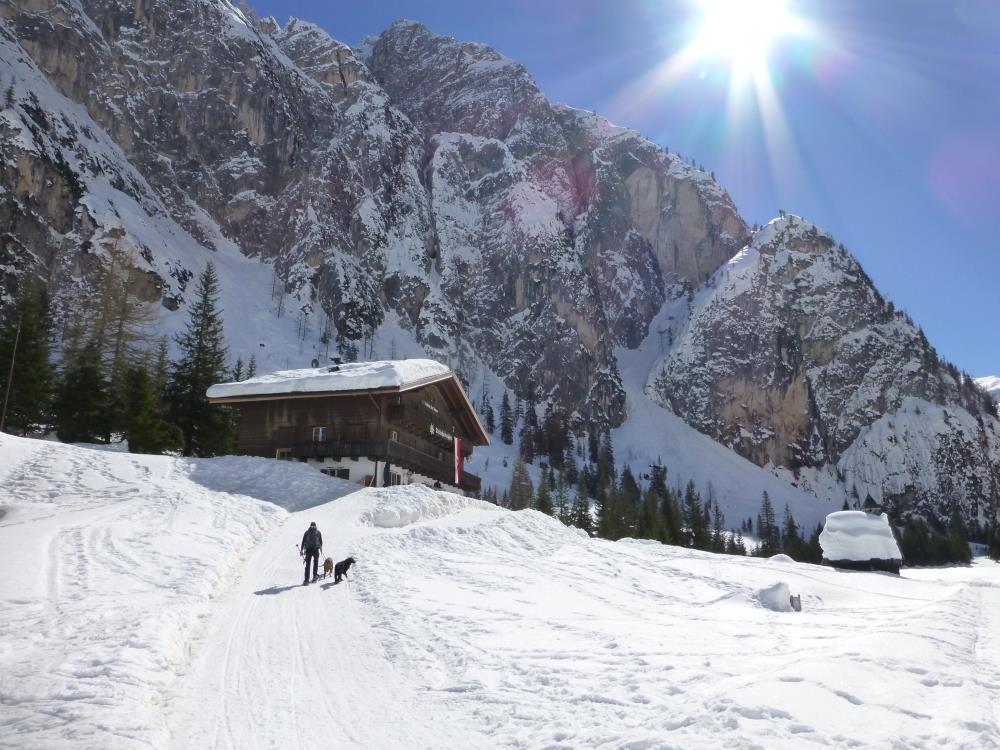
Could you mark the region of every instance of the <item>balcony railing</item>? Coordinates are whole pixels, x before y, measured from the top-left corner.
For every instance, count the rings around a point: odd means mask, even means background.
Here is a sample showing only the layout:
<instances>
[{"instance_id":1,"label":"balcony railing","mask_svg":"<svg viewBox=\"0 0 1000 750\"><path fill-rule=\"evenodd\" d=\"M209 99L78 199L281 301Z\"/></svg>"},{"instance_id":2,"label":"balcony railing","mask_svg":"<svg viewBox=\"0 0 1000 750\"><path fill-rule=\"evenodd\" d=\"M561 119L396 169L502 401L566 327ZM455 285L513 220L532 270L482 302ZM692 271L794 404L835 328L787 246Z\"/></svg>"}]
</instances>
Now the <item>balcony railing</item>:
<instances>
[{"instance_id":1,"label":"balcony railing","mask_svg":"<svg viewBox=\"0 0 1000 750\"><path fill-rule=\"evenodd\" d=\"M388 459L391 465L398 465L433 478L447 484L452 484L454 468L451 460L442 459L394 440L368 440L314 442L292 445L292 456L299 459L348 458L367 457L373 459L384 460ZM481 487L481 479L476 475L463 470L461 489L479 493Z\"/></svg>"}]
</instances>

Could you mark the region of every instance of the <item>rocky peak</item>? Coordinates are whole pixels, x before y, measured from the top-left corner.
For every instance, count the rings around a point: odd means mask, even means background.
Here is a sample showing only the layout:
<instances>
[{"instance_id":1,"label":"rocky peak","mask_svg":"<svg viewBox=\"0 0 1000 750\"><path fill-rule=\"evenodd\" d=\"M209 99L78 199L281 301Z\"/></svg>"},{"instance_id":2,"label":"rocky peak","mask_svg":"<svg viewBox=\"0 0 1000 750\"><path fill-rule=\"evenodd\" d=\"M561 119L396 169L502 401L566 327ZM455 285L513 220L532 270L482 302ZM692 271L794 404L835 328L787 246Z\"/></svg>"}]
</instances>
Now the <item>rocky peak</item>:
<instances>
[{"instance_id":1,"label":"rocky peak","mask_svg":"<svg viewBox=\"0 0 1000 750\"><path fill-rule=\"evenodd\" d=\"M358 60L351 48L329 36L324 30L312 23L291 17L284 28L276 28L271 34L282 51L301 69L318 82L331 86L345 88L356 80L370 80L370 75L364 63Z\"/></svg>"},{"instance_id":2,"label":"rocky peak","mask_svg":"<svg viewBox=\"0 0 1000 750\"><path fill-rule=\"evenodd\" d=\"M535 132L542 123L551 124L552 116L548 103L540 93L534 80L522 65L481 44L457 41L453 38L432 33L422 24L411 21L397 21L382 33L373 43L368 63L376 78L397 105L427 134L442 132L459 132L506 141L519 134L529 137L525 131Z\"/></svg>"},{"instance_id":3,"label":"rocky peak","mask_svg":"<svg viewBox=\"0 0 1000 750\"><path fill-rule=\"evenodd\" d=\"M654 396L693 425L758 464L782 469L814 489L827 481L816 476L824 466L835 475L830 483L842 482L885 503L896 503L899 511L922 513L934 506L947 481L951 493L966 498L970 520L981 519L991 504L1000 500L996 443L1000 428L993 407L953 368L940 360L921 330L880 295L855 258L822 230L797 216L784 216L758 231L746 249L720 270L690 300L688 316L672 348L651 377L649 387ZM884 436L892 432L893 414L910 426L899 461L919 463L921 455L933 457L941 472L907 472L905 480L893 472L894 458L873 468L871 453L905 441L893 436L880 448L872 431ZM946 417L949 406L966 416L960 419ZM975 511L975 501L985 495L988 500Z\"/></svg>"}]
</instances>

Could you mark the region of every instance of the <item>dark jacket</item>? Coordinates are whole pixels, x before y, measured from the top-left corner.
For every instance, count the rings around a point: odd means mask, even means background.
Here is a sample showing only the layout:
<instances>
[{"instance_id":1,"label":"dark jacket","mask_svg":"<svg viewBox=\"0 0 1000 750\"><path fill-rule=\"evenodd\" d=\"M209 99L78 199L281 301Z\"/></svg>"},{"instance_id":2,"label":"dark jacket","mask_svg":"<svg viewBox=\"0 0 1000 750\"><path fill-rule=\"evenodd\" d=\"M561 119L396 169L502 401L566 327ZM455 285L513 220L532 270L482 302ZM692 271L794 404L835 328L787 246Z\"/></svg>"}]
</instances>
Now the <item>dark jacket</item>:
<instances>
[{"instance_id":1,"label":"dark jacket","mask_svg":"<svg viewBox=\"0 0 1000 750\"><path fill-rule=\"evenodd\" d=\"M309 527L306 531L302 539L301 548L304 551L312 551L321 549L323 545L322 536L321 532L315 527Z\"/></svg>"}]
</instances>

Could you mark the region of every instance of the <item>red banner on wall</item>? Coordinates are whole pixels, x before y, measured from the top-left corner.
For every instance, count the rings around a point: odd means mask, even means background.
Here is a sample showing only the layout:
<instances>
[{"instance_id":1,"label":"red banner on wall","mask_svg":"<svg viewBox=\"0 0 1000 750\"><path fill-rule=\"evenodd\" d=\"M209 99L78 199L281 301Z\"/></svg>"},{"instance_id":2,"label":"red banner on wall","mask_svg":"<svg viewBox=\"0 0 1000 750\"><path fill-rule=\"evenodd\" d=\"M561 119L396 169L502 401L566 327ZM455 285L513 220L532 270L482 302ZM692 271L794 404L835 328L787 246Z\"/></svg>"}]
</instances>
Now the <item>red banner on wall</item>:
<instances>
[{"instance_id":1,"label":"red banner on wall","mask_svg":"<svg viewBox=\"0 0 1000 750\"><path fill-rule=\"evenodd\" d=\"M463 459L461 448L461 442L460 438L456 437L454 439L454 482L455 486L460 486L462 477Z\"/></svg>"}]
</instances>

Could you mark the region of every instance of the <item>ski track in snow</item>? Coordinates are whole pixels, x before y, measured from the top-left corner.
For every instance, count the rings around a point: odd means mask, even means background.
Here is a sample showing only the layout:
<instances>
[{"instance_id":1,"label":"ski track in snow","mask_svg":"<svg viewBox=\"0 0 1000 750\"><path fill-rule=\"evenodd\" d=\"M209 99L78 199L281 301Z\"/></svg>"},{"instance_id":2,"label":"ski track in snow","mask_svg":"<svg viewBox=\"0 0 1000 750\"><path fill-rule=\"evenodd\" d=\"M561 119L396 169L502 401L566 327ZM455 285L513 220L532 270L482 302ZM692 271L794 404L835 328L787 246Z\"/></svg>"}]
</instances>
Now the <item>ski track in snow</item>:
<instances>
[{"instance_id":1,"label":"ski track in snow","mask_svg":"<svg viewBox=\"0 0 1000 750\"><path fill-rule=\"evenodd\" d=\"M534 511L511 512L421 487L361 491L298 465L244 458L198 461L113 453L0 436L0 488L6 513L0 525L0 747L5 748L679 748L1000 748L1000 566L982 560L970 567L906 570L902 576L845 572L788 562L719 556L645 542L592 540ZM324 531L327 556L358 558L345 583L298 586L302 570L295 546L311 519ZM782 582L802 597L802 613L772 611L763 605L760 590Z\"/></svg>"}]
</instances>

